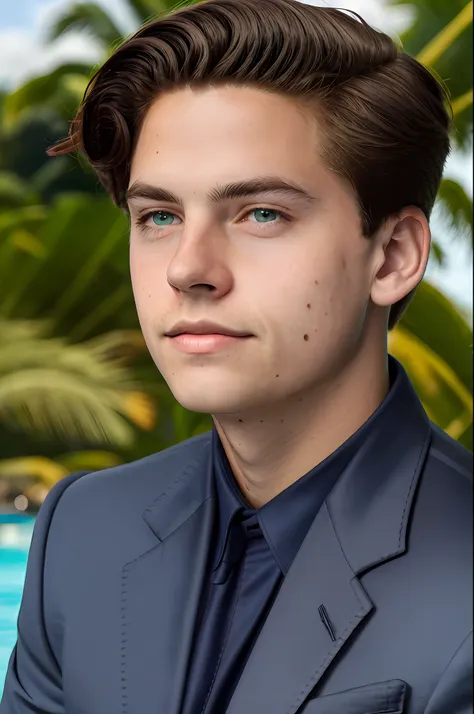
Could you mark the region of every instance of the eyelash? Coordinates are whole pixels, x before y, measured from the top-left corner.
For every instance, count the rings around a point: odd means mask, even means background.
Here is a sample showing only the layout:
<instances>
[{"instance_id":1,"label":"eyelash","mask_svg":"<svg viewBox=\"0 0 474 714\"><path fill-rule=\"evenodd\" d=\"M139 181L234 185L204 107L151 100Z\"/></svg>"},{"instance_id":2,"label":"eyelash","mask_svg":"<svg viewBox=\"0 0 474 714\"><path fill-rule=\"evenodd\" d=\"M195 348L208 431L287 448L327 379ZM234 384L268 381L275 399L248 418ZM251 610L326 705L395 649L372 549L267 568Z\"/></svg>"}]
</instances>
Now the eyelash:
<instances>
[{"instance_id":1,"label":"eyelash","mask_svg":"<svg viewBox=\"0 0 474 714\"><path fill-rule=\"evenodd\" d=\"M144 234L151 232L159 232L163 229L170 226L165 226L161 227L157 226L152 227L146 225L147 221L155 215L161 213L163 213L175 216L172 212L160 209L158 210L150 211L137 218L136 223L140 231ZM273 227L281 220L289 222L291 219L288 215L276 209L271 209L264 206L259 206L253 209L252 209L245 214L244 218L250 214L258 210L267 210L272 211L278 214L279 218L271 222L262 224L254 223L254 225L259 226L259 230L265 231L265 227L269 226Z\"/></svg>"}]
</instances>

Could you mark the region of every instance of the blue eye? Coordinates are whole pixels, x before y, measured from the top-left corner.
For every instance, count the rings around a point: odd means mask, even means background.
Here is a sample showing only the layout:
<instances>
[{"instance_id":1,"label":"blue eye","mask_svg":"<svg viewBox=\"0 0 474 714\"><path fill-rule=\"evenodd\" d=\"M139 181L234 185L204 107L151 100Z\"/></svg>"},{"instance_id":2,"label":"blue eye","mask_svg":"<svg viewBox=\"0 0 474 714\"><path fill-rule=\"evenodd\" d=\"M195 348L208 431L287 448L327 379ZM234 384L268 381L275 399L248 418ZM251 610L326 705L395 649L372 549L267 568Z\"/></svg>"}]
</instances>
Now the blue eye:
<instances>
[{"instance_id":1,"label":"blue eye","mask_svg":"<svg viewBox=\"0 0 474 714\"><path fill-rule=\"evenodd\" d=\"M152 214L151 217L154 224L158 226L164 226L171 225L173 220L175 216L171 213L163 211L157 211Z\"/></svg>"},{"instance_id":2,"label":"blue eye","mask_svg":"<svg viewBox=\"0 0 474 714\"><path fill-rule=\"evenodd\" d=\"M256 219L256 223L266 223L275 221L282 214L278 211L273 209L262 208L258 208L253 210L248 214L250 215L254 214Z\"/></svg>"}]
</instances>

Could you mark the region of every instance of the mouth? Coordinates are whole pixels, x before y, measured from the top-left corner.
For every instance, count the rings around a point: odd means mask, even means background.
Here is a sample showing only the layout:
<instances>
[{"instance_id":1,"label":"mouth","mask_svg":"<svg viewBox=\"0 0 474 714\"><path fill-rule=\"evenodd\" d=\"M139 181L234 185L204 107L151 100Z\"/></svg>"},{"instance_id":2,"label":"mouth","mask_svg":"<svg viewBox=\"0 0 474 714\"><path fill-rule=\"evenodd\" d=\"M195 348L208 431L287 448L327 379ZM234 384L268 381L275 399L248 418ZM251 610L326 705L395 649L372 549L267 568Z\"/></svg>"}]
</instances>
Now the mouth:
<instances>
[{"instance_id":1,"label":"mouth","mask_svg":"<svg viewBox=\"0 0 474 714\"><path fill-rule=\"evenodd\" d=\"M229 350L233 349L247 342L253 335L233 335L220 332L195 333L185 332L180 332L173 335L168 335L168 339L174 348L183 353L190 355L212 355L226 350L229 355Z\"/></svg>"},{"instance_id":2,"label":"mouth","mask_svg":"<svg viewBox=\"0 0 474 714\"><path fill-rule=\"evenodd\" d=\"M170 338L176 338L182 336L195 337L214 336L218 336L236 338L246 338L252 336L250 333L222 326L218 324L205 321L201 321L196 323L186 323L184 322L178 323L164 335Z\"/></svg>"}]
</instances>

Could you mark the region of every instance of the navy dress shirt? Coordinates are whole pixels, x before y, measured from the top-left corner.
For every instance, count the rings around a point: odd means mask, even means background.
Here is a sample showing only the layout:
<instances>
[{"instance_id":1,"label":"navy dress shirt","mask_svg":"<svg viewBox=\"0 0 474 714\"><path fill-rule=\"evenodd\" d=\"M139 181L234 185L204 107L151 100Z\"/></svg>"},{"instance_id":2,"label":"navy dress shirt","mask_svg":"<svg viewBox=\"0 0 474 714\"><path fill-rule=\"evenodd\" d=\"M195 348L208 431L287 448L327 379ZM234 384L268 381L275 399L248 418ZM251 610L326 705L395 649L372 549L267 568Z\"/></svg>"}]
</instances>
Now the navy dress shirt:
<instances>
[{"instance_id":1,"label":"navy dress shirt","mask_svg":"<svg viewBox=\"0 0 474 714\"><path fill-rule=\"evenodd\" d=\"M183 706L182 714L224 714L255 642L281 585L317 513L340 475L370 432L377 427L377 415L386 408L386 398L374 416L332 454L322 462L256 511L247 503L234 477L216 429L212 429L212 455L217 501L217 509L213 550L210 554L209 572L202 595ZM389 359L391 391L397 389L398 373L396 363Z\"/></svg>"}]
</instances>

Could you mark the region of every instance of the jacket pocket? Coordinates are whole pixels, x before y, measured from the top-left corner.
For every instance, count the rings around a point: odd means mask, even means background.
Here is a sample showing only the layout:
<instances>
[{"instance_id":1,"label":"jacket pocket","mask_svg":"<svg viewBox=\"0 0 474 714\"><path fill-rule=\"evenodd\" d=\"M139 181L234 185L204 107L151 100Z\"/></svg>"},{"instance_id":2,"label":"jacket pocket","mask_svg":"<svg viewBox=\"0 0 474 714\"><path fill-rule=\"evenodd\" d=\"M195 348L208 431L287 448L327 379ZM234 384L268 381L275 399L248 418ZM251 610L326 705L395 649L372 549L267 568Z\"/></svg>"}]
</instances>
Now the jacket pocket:
<instances>
[{"instance_id":1,"label":"jacket pocket","mask_svg":"<svg viewBox=\"0 0 474 714\"><path fill-rule=\"evenodd\" d=\"M403 714L407 685L403 680L393 679L374 683L315 698L309 700L298 710L298 714Z\"/></svg>"}]
</instances>

